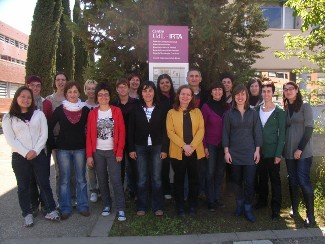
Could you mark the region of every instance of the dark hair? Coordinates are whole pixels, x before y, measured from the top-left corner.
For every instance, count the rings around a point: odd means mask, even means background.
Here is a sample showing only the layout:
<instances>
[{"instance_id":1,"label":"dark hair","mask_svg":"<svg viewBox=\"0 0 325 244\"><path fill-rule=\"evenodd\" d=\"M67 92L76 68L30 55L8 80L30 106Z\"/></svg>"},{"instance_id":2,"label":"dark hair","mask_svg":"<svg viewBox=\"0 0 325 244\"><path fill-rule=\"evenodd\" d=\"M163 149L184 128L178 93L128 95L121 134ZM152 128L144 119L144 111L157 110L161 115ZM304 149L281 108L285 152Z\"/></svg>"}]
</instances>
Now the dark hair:
<instances>
[{"instance_id":1,"label":"dark hair","mask_svg":"<svg viewBox=\"0 0 325 244\"><path fill-rule=\"evenodd\" d=\"M252 78L247 82L247 86L246 87L248 91L250 96L251 96L250 90L250 86L256 82L258 83L259 87L259 95L260 97L262 87L262 83L260 79L258 77L254 77Z\"/></svg>"},{"instance_id":2,"label":"dark hair","mask_svg":"<svg viewBox=\"0 0 325 244\"><path fill-rule=\"evenodd\" d=\"M59 75L64 75L66 79L66 82L70 81L69 80L67 76L64 72L57 72L54 77L53 86L54 91L56 92L57 91L56 82L56 77Z\"/></svg>"},{"instance_id":3,"label":"dark hair","mask_svg":"<svg viewBox=\"0 0 325 244\"><path fill-rule=\"evenodd\" d=\"M232 73L227 71L224 71L226 72L221 73L220 77L220 81L221 81L226 78L229 78L231 81L233 85L234 83L234 77Z\"/></svg>"},{"instance_id":4,"label":"dark hair","mask_svg":"<svg viewBox=\"0 0 325 244\"><path fill-rule=\"evenodd\" d=\"M211 94L213 89L218 88L222 88L223 94L221 98L221 103L223 107L227 107L226 99L227 101L225 87L222 82L218 81L214 81L216 82L211 83L208 91L209 96L208 97L208 102L211 102L213 100L213 96Z\"/></svg>"},{"instance_id":5,"label":"dark hair","mask_svg":"<svg viewBox=\"0 0 325 244\"><path fill-rule=\"evenodd\" d=\"M99 91L104 90L108 91L110 96L112 95L110 86L106 83L105 82L101 82L98 84L97 85L95 89L95 102L98 103L98 95Z\"/></svg>"},{"instance_id":6,"label":"dark hair","mask_svg":"<svg viewBox=\"0 0 325 244\"><path fill-rule=\"evenodd\" d=\"M123 79L118 79L115 85L115 89L116 88L120 85L125 85L129 87L129 80L125 79L127 78L121 78Z\"/></svg>"},{"instance_id":7,"label":"dark hair","mask_svg":"<svg viewBox=\"0 0 325 244\"><path fill-rule=\"evenodd\" d=\"M237 104L235 100L235 96L243 91L246 93L246 99L245 103L244 108L246 111L249 107L250 109L249 102L249 96L248 89L244 86L246 85L240 84L234 87L236 88L233 89L232 96L233 104L233 108L237 108Z\"/></svg>"},{"instance_id":8,"label":"dark hair","mask_svg":"<svg viewBox=\"0 0 325 244\"><path fill-rule=\"evenodd\" d=\"M30 84L32 82L38 82L42 84L41 78L40 77L35 75L32 75L28 77L26 81L26 85Z\"/></svg>"},{"instance_id":9,"label":"dark hair","mask_svg":"<svg viewBox=\"0 0 325 244\"><path fill-rule=\"evenodd\" d=\"M157 105L158 101L157 89L155 83L152 81L147 80L140 84L140 86L137 92L138 92L139 100L141 105L145 107L146 107L146 104L144 100L142 95L142 91L146 89L151 88L154 90L154 94L153 103L155 105Z\"/></svg>"},{"instance_id":10,"label":"dark hair","mask_svg":"<svg viewBox=\"0 0 325 244\"><path fill-rule=\"evenodd\" d=\"M171 88L169 92L169 95L172 100L174 100L176 94L175 93L174 86L173 88L173 83L171 77L167 74L162 74L158 77L157 82L157 90L158 96L162 96L162 93L160 87L160 81L163 79L168 79L171 85Z\"/></svg>"},{"instance_id":11,"label":"dark hair","mask_svg":"<svg viewBox=\"0 0 325 244\"><path fill-rule=\"evenodd\" d=\"M173 108L178 111L180 107L180 103L179 98L180 94L183 89L189 89L191 91L192 95L192 99L187 108L188 111L190 111L196 108L195 99L195 97L193 89L188 85L183 85L179 87L176 93L175 101L173 105Z\"/></svg>"},{"instance_id":12,"label":"dark hair","mask_svg":"<svg viewBox=\"0 0 325 244\"><path fill-rule=\"evenodd\" d=\"M267 87L271 87L272 89L273 94L275 91L275 86L273 81L269 80L266 80L262 82L262 88Z\"/></svg>"},{"instance_id":13,"label":"dark hair","mask_svg":"<svg viewBox=\"0 0 325 244\"><path fill-rule=\"evenodd\" d=\"M25 86L22 86L18 88L14 95L14 97L10 106L9 113L10 117L16 116L14 117L20 117L21 113L21 109L19 105L18 104L17 99L20 95L22 91L26 90L29 91L32 99L31 105L28 109L29 114L30 113L33 113L35 109L35 104L32 90Z\"/></svg>"},{"instance_id":14,"label":"dark hair","mask_svg":"<svg viewBox=\"0 0 325 244\"><path fill-rule=\"evenodd\" d=\"M140 84L142 82L141 77L138 73L132 73L128 76L127 80L128 79L129 82L133 77L138 77L140 81Z\"/></svg>"},{"instance_id":15,"label":"dark hair","mask_svg":"<svg viewBox=\"0 0 325 244\"><path fill-rule=\"evenodd\" d=\"M192 67L188 70L187 75L188 76L190 72L195 71L197 71L200 75L202 78L201 70L200 72L199 68L195 67Z\"/></svg>"},{"instance_id":16,"label":"dark hair","mask_svg":"<svg viewBox=\"0 0 325 244\"><path fill-rule=\"evenodd\" d=\"M66 95L69 89L70 89L74 86L75 86L80 94L81 94L81 89L78 83L74 81L70 81L72 82L68 82L65 84L64 91L64 95L66 98Z\"/></svg>"},{"instance_id":17,"label":"dark hair","mask_svg":"<svg viewBox=\"0 0 325 244\"><path fill-rule=\"evenodd\" d=\"M303 99L302 95L298 86L295 82L291 81L287 82L283 85L283 105L285 110L287 110L288 109L289 101L285 96L284 93L284 89L286 85L290 85L294 86L294 88L298 90L298 92L295 101L293 103L294 111L297 112L299 111L303 103Z\"/></svg>"}]
</instances>

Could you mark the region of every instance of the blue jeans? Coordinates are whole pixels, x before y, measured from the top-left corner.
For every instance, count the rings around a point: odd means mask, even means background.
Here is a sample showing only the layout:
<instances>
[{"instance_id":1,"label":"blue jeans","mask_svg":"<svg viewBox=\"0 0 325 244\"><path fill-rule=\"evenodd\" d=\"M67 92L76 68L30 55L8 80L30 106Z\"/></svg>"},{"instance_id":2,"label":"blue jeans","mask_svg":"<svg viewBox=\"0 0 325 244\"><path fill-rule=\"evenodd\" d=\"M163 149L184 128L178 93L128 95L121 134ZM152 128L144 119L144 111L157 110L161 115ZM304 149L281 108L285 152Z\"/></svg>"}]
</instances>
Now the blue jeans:
<instances>
[{"instance_id":1,"label":"blue jeans","mask_svg":"<svg viewBox=\"0 0 325 244\"><path fill-rule=\"evenodd\" d=\"M216 200L221 200L222 190L222 186L224 175L225 165L223 149L222 147L218 147L214 145L207 144L207 146L209 153L209 157L207 160L207 193L207 197L208 203L212 203Z\"/></svg>"},{"instance_id":2,"label":"blue jeans","mask_svg":"<svg viewBox=\"0 0 325 244\"><path fill-rule=\"evenodd\" d=\"M40 188L41 195L45 205L45 208L50 212L56 209L55 202L53 198L52 190L50 186L49 177L50 167L43 149L38 156L32 160L28 160L19 154L14 152L12 155L12 167L16 177L18 188L18 194L19 202L22 212L22 216L24 217L27 215L32 213L31 208L30 182L33 173L34 173L37 184Z\"/></svg>"},{"instance_id":3,"label":"blue jeans","mask_svg":"<svg viewBox=\"0 0 325 244\"><path fill-rule=\"evenodd\" d=\"M86 175L86 164L85 149L73 150L65 150L57 149L57 160L59 168L60 180L60 198L59 200L61 212L65 214L71 214L72 210L71 199L70 181L72 166L75 170L76 183L77 203L77 208L79 212L89 211L88 202L87 186Z\"/></svg>"},{"instance_id":4,"label":"blue jeans","mask_svg":"<svg viewBox=\"0 0 325 244\"><path fill-rule=\"evenodd\" d=\"M137 156L137 193L138 197L137 202L137 210L147 210L148 206L149 191L148 187L149 183L148 180L150 175L151 181L151 205L153 211L162 210L163 208L163 204L162 181L161 177L162 171L162 163L160 157L161 149L161 145L151 146L143 146L135 145Z\"/></svg>"}]
</instances>

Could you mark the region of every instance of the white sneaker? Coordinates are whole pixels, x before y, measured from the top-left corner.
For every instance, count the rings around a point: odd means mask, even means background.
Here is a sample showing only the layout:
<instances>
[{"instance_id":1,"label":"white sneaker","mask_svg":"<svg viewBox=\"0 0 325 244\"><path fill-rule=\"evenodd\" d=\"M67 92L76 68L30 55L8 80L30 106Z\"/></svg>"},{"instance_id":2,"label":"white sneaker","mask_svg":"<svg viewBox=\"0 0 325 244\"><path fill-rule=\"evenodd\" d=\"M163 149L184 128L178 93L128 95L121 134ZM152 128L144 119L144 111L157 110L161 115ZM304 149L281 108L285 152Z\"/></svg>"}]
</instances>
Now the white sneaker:
<instances>
[{"instance_id":1,"label":"white sneaker","mask_svg":"<svg viewBox=\"0 0 325 244\"><path fill-rule=\"evenodd\" d=\"M25 221L25 222L24 226L27 227L32 227L34 223L33 222L33 215L31 214L29 214L24 217Z\"/></svg>"},{"instance_id":2,"label":"white sneaker","mask_svg":"<svg viewBox=\"0 0 325 244\"><path fill-rule=\"evenodd\" d=\"M90 201L94 203L97 202L98 198L97 193L93 193L95 192L91 193L90 197Z\"/></svg>"},{"instance_id":3,"label":"white sneaker","mask_svg":"<svg viewBox=\"0 0 325 244\"><path fill-rule=\"evenodd\" d=\"M165 194L167 195L164 195L164 198L167 200L169 200L173 197L169 194Z\"/></svg>"},{"instance_id":4,"label":"white sneaker","mask_svg":"<svg viewBox=\"0 0 325 244\"><path fill-rule=\"evenodd\" d=\"M125 212L123 211L118 211L117 218L118 216L118 221L125 221L126 219Z\"/></svg>"},{"instance_id":5,"label":"white sneaker","mask_svg":"<svg viewBox=\"0 0 325 244\"><path fill-rule=\"evenodd\" d=\"M57 210L55 210L51 212L46 214L45 219L53 221L60 221L61 219L59 214Z\"/></svg>"},{"instance_id":6,"label":"white sneaker","mask_svg":"<svg viewBox=\"0 0 325 244\"><path fill-rule=\"evenodd\" d=\"M110 210L111 212L110 207L104 207L103 211L102 212L102 216L104 216L105 217L110 215Z\"/></svg>"}]
</instances>

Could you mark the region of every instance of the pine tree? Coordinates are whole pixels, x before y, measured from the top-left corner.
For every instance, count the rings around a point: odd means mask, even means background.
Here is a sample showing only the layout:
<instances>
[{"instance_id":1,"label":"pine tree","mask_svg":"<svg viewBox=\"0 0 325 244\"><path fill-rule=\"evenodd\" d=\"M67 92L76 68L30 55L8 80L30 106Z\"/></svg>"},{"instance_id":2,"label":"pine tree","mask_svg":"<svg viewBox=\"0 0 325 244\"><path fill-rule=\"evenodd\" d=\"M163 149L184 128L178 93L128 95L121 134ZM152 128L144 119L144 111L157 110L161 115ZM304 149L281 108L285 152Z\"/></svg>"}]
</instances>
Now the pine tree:
<instances>
[{"instance_id":1,"label":"pine tree","mask_svg":"<svg viewBox=\"0 0 325 244\"><path fill-rule=\"evenodd\" d=\"M32 25L31 34L29 38L29 44L27 53L26 72L26 76L33 75L37 75L41 77L43 83L42 92L44 94L52 93L53 89L52 88L53 79L56 69L56 54L59 30L59 23L62 13L62 4L61 0L38 0L35 7Z\"/></svg>"}]
</instances>

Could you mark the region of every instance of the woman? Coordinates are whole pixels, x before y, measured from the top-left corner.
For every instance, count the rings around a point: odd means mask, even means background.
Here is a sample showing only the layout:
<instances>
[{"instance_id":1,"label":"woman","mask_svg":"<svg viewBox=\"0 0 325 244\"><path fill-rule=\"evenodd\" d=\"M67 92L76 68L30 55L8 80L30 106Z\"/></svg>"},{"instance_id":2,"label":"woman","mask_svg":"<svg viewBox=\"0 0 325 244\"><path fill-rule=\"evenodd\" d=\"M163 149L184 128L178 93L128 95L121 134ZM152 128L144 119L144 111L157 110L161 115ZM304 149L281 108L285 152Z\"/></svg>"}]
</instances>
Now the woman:
<instances>
[{"instance_id":1,"label":"woman","mask_svg":"<svg viewBox=\"0 0 325 244\"><path fill-rule=\"evenodd\" d=\"M95 90L95 98L99 105L99 107L94 109L89 113L87 125L87 165L92 168L95 167L98 178L99 186L103 202L103 206L102 216L109 216L111 209L111 203L108 174L114 191L117 212L117 217L120 222L126 220L125 213L125 203L124 194L121 177L121 163L123 156L123 152L125 141L125 129L123 117L121 110L115 106L109 105L111 92L110 88L104 83L100 83Z\"/></svg>"},{"instance_id":2,"label":"woman","mask_svg":"<svg viewBox=\"0 0 325 244\"><path fill-rule=\"evenodd\" d=\"M33 218L31 206L30 185L30 180L34 172L37 183L40 188L45 207L48 211L45 217L46 219L60 221L59 213L55 210L56 206L50 185L49 178L50 166L47 162L46 156L44 150L48 135L48 130L46 117L42 111L35 110L33 94L29 88L23 86L18 89L15 94L11 104L9 113L4 116L3 121L3 129L6 140L12 149L12 167L16 177L18 188L18 194L19 202L25 222L25 227L29 227L33 225Z\"/></svg>"},{"instance_id":3,"label":"woman","mask_svg":"<svg viewBox=\"0 0 325 244\"><path fill-rule=\"evenodd\" d=\"M184 187L185 173L187 172L188 176L189 186L188 200L189 204L189 211L190 215L195 215L197 211L199 186L199 171L198 160L205 156L203 144L204 130L204 120L201 112L195 105L194 91L187 85L183 85L178 88L173 109L169 110L166 123L167 127L167 133L170 140L169 154L171 159L173 169L175 173L174 178L174 191L177 214L180 216L185 216L184 205Z\"/></svg>"},{"instance_id":4,"label":"woman","mask_svg":"<svg viewBox=\"0 0 325 244\"><path fill-rule=\"evenodd\" d=\"M314 125L312 108L309 103L303 102L303 99L299 89L296 83L290 81L283 85L283 93L284 95L283 100L286 113L286 137L284 151L284 156L286 163L288 174L290 196L292 204L292 212L289 214L293 217L298 216L298 193L299 187L301 188L306 206L306 215L307 217L304 223L305 227L312 227L316 225L314 214L314 191L310 179L310 171L312 164L313 157L312 152L312 143L311 139L313 131Z\"/></svg>"},{"instance_id":5,"label":"woman","mask_svg":"<svg viewBox=\"0 0 325 244\"><path fill-rule=\"evenodd\" d=\"M248 92L244 85L240 84L235 87L232 94L233 98L233 107L225 116L224 121L222 143L224 147L225 161L231 165L232 178L236 200L236 208L235 215L239 216L244 212L247 219L251 222L255 222L255 217L252 212L252 204L254 196L254 186L256 167L260 159L260 148L262 144L262 132L261 123L259 118L257 112L249 107L248 99L249 97Z\"/></svg>"},{"instance_id":6,"label":"woman","mask_svg":"<svg viewBox=\"0 0 325 244\"><path fill-rule=\"evenodd\" d=\"M129 96L132 98L139 99L138 90L141 83L141 78L139 74L133 73L128 76L129 86Z\"/></svg>"},{"instance_id":7,"label":"woman","mask_svg":"<svg viewBox=\"0 0 325 244\"><path fill-rule=\"evenodd\" d=\"M95 80L86 80L85 84L84 85L84 92L87 98L85 102L85 106L87 106L91 111L99 105L96 103L95 90L97 83ZM98 190L97 177L96 172L92 166L87 165L87 170L88 182L90 194L90 201L93 202L97 202L98 198Z\"/></svg>"},{"instance_id":8,"label":"woman","mask_svg":"<svg viewBox=\"0 0 325 244\"><path fill-rule=\"evenodd\" d=\"M265 103L257 108L263 129L263 145L261 149L261 162L257 165L258 193L258 201L254 208L258 209L267 206L268 192L269 187L268 182L270 177L272 196L271 201L272 219L278 219L280 216L280 212L282 199L280 171L280 165L281 157L285 141L285 112L280 106L276 105L271 101L275 91L275 87L273 81L264 81L262 84L262 96Z\"/></svg>"},{"instance_id":9,"label":"woman","mask_svg":"<svg viewBox=\"0 0 325 244\"><path fill-rule=\"evenodd\" d=\"M163 198L161 176L162 165L161 161L167 157L167 153L168 141L166 133L166 118L162 108L157 105L157 93L155 84L151 81L146 81L141 84L138 91L139 99L139 106L135 107L129 118L128 135L129 156L137 162L137 215L141 216L145 215L148 205L148 196L149 192L148 185L148 179L151 178L151 195L152 209L156 216L163 216Z\"/></svg>"},{"instance_id":10,"label":"woman","mask_svg":"<svg viewBox=\"0 0 325 244\"><path fill-rule=\"evenodd\" d=\"M207 170L206 174L207 182L207 197L208 207L210 211L214 212L216 207L225 207L221 200L222 190L222 184L224 176L225 164L222 145L222 135L223 121L224 115L228 108L226 101L226 93L224 85L220 82L214 82L210 85L209 94L210 94L207 103L204 104L201 109L204 120L205 133L203 141L204 146L205 150L205 155L207 159Z\"/></svg>"},{"instance_id":11,"label":"woman","mask_svg":"<svg viewBox=\"0 0 325 244\"><path fill-rule=\"evenodd\" d=\"M249 95L249 104L251 108L255 108L260 105L263 101L261 94L262 88L262 83L260 79L256 77L252 77L248 82L246 87L248 91Z\"/></svg>"},{"instance_id":12,"label":"woman","mask_svg":"<svg viewBox=\"0 0 325 244\"><path fill-rule=\"evenodd\" d=\"M76 180L77 208L80 214L86 217L90 215L88 206L87 183L85 175L86 171L86 160L85 156L86 140L85 131L89 109L81 102L79 98L81 90L76 82L69 82L65 85L64 92L66 98L59 107L56 108L52 116L49 133L50 133L50 141L57 150L57 161L59 168L60 181L59 202L61 213L61 218L64 220L70 217L72 211L70 183L72 166L75 171ZM54 127L58 122L60 129L56 142L54 143L53 131Z\"/></svg>"},{"instance_id":13,"label":"woman","mask_svg":"<svg viewBox=\"0 0 325 244\"><path fill-rule=\"evenodd\" d=\"M160 102L161 105L166 114L172 107L175 97L175 91L173 85L173 83L171 77L167 74L163 74L158 77L157 82L157 91ZM162 180L163 192L165 199L170 199L172 198L171 193L171 188L169 175L170 173L170 158L168 157L162 161Z\"/></svg>"}]
</instances>

